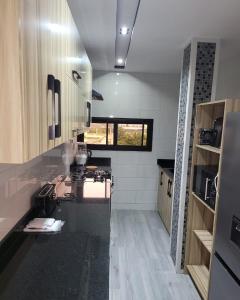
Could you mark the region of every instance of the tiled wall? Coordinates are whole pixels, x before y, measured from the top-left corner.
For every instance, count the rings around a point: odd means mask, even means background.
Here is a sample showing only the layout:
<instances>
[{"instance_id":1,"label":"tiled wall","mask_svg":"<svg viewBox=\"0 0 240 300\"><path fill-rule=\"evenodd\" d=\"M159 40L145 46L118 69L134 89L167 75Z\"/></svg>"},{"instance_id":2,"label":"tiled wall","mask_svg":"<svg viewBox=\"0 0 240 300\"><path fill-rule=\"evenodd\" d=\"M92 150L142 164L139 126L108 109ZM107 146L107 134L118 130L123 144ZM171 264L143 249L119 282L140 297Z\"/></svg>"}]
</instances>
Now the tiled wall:
<instances>
[{"instance_id":1,"label":"tiled wall","mask_svg":"<svg viewBox=\"0 0 240 300\"><path fill-rule=\"evenodd\" d=\"M176 157L174 186L173 209L171 241L171 256L178 269L183 268L185 251L186 229L188 203L190 170L192 157L192 151L193 135L195 120L195 113L196 105L201 102L210 101L212 97L213 87L213 82L215 74L215 68L216 42L211 42L194 41L184 49L184 56L182 69L178 123L177 147Z\"/></svg>"},{"instance_id":2,"label":"tiled wall","mask_svg":"<svg viewBox=\"0 0 240 300\"><path fill-rule=\"evenodd\" d=\"M187 219L187 215L189 199L190 177L191 168L192 160L192 150L194 134L196 107L197 104L211 100L213 83L214 71L215 64L216 44L214 43L203 43L199 42L197 46L196 70L194 88L193 103L190 138L189 155L188 160L188 168L187 177L188 175L186 190L185 208L184 219L183 239L182 254L181 267L184 268L185 247L186 241Z\"/></svg>"},{"instance_id":3,"label":"tiled wall","mask_svg":"<svg viewBox=\"0 0 240 300\"><path fill-rule=\"evenodd\" d=\"M31 205L31 197L35 191L45 183L53 179L58 175L63 173L64 169L61 157L62 146L48 152L41 156L34 159L29 162L22 165L0 164L0 242L20 219L29 209Z\"/></svg>"},{"instance_id":4,"label":"tiled wall","mask_svg":"<svg viewBox=\"0 0 240 300\"><path fill-rule=\"evenodd\" d=\"M175 264L176 261L176 252L178 233L178 229L179 207L180 197L182 178L182 173L183 157L185 137L185 129L186 115L188 95L189 83L190 62L191 50L191 44L185 48L184 53L182 69L181 77L180 94L179 98L178 121L177 140L175 170L174 181L173 204L172 215L171 240L171 255Z\"/></svg>"},{"instance_id":5,"label":"tiled wall","mask_svg":"<svg viewBox=\"0 0 240 300\"><path fill-rule=\"evenodd\" d=\"M104 151L94 151L94 156L107 156L112 158L112 167L115 180L114 194L112 200L112 207L118 209L147 209L152 210L156 209L157 193L157 186L159 178L159 169L156 162L158 158L174 158L175 148L178 100L179 80L179 75L165 75L141 73L122 73L118 76L114 73L110 73L95 71L93 85L96 90L103 94L105 101L93 101L93 116L106 117L113 115L114 117L145 118L154 118L153 145L153 152L147 152Z\"/></svg>"}]
</instances>

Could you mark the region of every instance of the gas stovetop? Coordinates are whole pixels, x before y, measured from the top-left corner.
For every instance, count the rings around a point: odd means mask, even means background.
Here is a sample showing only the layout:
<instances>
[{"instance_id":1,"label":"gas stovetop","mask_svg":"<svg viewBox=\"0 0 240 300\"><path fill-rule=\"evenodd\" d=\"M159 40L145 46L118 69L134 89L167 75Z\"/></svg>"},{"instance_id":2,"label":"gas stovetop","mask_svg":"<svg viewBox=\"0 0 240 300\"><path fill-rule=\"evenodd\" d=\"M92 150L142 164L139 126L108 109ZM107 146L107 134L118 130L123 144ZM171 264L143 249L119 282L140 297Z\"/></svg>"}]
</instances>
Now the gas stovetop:
<instances>
[{"instance_id":1,"label":"gas stovetop","mask_svg":"<svg viewBox=\"0 0 240 300\"><path fill-rule=\"evenodd\" d=\"M75 166L71 167L71 175L70 175L72 183L73 182L83 182L88 178L93 178L94 180L94 182L103 182L107 179L111 179L111 172L108 170L106 170L101 168L97 168L94 170L83 167L78 166Z\"/></svg>"}]
</instances>

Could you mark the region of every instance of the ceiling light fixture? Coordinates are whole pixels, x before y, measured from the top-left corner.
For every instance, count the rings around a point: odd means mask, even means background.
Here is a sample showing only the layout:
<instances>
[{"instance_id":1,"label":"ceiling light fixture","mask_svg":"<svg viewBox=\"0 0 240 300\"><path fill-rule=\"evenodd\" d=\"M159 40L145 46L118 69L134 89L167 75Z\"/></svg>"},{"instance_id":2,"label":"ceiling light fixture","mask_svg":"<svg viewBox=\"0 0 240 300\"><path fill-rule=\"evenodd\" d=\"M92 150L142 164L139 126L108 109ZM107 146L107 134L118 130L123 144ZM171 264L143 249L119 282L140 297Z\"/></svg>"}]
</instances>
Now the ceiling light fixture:
<instances>
[{"instance_id":1,"label":"ceiling light fixture","mask_svg":"<svg viewBox=\"0 0 240 300\"><path fill-rule=\"evenodd\" d=\"M123 65L123 59L122 58L118 58L117 61L117 63L121 65L122 63Z\"/></svg>"},{"instance_id":2,"label":"ceiling light fixture","mask_svg":"<svg viewBox=\"0 0 240 300\"><path fill-rule=\"evenodd\" d=\"M115 52L115 68L120 69L124 69L126 64L128 54L133 33L133 31L137 16L141 0L117 0L117 4L116 25L116 29Z\"/></svg>"},{"instance_id":3,"label":"ceiling light fixture","mask_svg":"<svg viewBox=\"0 0 240 300\"><path fill-rule=\"evenodd\" d=\"M128 28L124 26L125 27L120 28L120 34L125 35L127 35L129 32L129 28Z\"/></svg>"}]
</instances>

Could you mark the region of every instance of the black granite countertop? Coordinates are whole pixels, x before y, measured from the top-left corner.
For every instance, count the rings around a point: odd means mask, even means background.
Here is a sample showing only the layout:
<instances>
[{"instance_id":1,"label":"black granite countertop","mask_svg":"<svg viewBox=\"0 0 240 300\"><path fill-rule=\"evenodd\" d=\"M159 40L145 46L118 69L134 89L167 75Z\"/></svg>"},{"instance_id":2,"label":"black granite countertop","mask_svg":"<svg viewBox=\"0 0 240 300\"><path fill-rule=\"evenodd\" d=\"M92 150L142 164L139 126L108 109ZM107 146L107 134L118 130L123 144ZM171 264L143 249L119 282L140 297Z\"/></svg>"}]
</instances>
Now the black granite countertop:
<instances>
[{"instance_id":1,"label":"black granite countertop","mask_svg":"<svg viewBox=\"0 0 240 300\"><path fill-rule=\"evenodd\" d=\"M1 248L2 253L11 253L10 249L6 249L6 244L16 248L16 251L10 259L8 264L0 265L0 300L7 300L98 300L109 300L109 254L110 232L110 199L101 197L93 199L92 194L88 202L86 196L83 202L82 195L70 201L61 201L53 213L51 217L65 221L64 225L61 232L56 234L29 234L21 232L17 227L10 237L14 243L5 243Z\"/></svg>"},{"instance_id":2,"label":"black granite countertop","mask_svg":"<svg viewBox=\"0 0 240 300\"><path fill-rule=\"evenodd\" d=\"M157 159L157 163L160 167L165 168L174 168L175 159L174 161L174 159Z\"/></svg>"},{"instance_id":3,"label":"black granite countertop","mask_svg":"<svg viewBox=\"0 0 240 300\"><path fill-rule=\"evenodd\" d=\"M174 168L175 160L171 159L159 159L158 158L157 163L164 171L168 176L173 178L174 176Z\"/></svg>"}]
</instances>

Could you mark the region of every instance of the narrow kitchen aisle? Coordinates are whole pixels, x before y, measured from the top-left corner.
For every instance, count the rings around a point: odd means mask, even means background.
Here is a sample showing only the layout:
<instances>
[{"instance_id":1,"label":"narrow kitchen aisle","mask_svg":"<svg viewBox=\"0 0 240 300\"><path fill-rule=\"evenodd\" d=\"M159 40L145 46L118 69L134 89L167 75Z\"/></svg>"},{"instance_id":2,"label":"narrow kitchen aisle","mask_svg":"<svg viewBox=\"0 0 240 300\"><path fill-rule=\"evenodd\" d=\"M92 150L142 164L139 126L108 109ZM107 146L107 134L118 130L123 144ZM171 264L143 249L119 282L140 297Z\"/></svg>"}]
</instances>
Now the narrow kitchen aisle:
<instances>
[{"instance_id":1,"label":"narrow kitchen aisle","mask_svg":"<svg viewBox=\"0 0 240 300\"><path fill-rule=\"evenodd\" d=\"M176 274L172 261L169 254L170 241L164 226L161 221L157 212L147 211L113 210L111 217L111 236L110 259L110 300L196 300L200 299L188 275L180 274Z\"/></svg>"}]
</instances>

